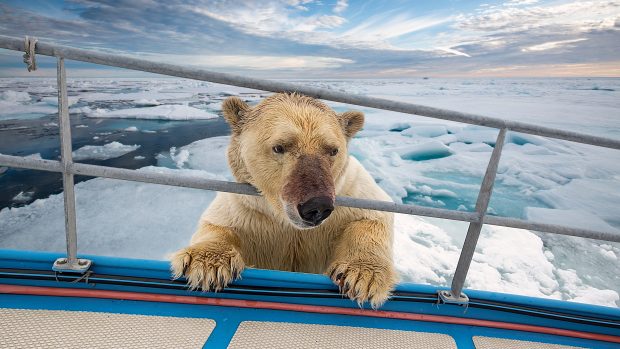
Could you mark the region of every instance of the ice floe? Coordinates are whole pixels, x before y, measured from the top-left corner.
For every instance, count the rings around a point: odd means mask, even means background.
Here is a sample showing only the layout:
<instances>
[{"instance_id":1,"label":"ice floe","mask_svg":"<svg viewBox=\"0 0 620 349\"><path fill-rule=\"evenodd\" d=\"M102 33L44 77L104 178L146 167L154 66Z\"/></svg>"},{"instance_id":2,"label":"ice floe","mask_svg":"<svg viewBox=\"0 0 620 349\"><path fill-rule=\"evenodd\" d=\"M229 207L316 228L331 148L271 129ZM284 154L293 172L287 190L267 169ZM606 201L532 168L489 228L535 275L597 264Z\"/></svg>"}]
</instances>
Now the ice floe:
<instances>
[{"instance_id":1,"label":"ice floe","mask_svg":"<svg viewBox=\"0 0 620 349\"><path fill-rule=\"evenodd\" d=\"M176 120L209 119L218 117L218 115L196 108L185 105L160 105L158 106L126 109L108 110L99 108L92 110L86 110L86 116L94 118L122 118L145 119Z\"/></svg>"},{"instance_id":2,"label":"ice floe","mask_svg":"<svg viewBox=\"0 0 620 349\"><path fill-rule=\"evenodd\" d=\"M7 90L0 92L0 120L9 119L22 119L37 118L49 114L57 113L58 109L55 107L45 102L32 102L32 98L28 92L20 91Z\"/></svg>"},{"instance_id":3,"label":"ice floe","mask_svg":"<svg viewBox=\"0 0 620 349\"><path fill-rule=\"evenodd\" d=\"M0 92L0 102L7 102L11 103L18 102L26 102L30 101L31 98L29 93L27 92L20 92L9 90L5 91Z\"/></svg>"},{"instance_id":4,"label":"ice floe","mask_svg":"<svg viewBox=\"0 0 620 349\"><path fill-rule=\"evenodd\" d=\"M73 159L78 161L83 160L87 160L91 159L96 160L105 160L114 158L122 156L126 154L134 151L140 148L140 145L125 145L119 142L112 142L101 146L96 146L90 145L84 146L74 151L73 152Z\"/></svg>"}]
</instances>

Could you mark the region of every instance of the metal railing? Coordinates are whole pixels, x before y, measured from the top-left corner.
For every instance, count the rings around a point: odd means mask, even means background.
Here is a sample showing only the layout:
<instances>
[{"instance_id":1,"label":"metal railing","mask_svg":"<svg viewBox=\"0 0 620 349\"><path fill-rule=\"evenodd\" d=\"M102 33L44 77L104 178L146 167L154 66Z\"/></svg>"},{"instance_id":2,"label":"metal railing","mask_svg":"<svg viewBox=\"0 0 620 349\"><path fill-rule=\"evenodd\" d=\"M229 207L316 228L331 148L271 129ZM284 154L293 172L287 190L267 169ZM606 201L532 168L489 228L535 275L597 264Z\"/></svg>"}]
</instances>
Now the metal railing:
<instances>
[{"instance_id":1,"label":"metal railing","mask_svg":"<svg viewBox=\"0 0 620 349\"><path fill-rule=\"evenodd\" d=\"M612 139L518 122L366 96L349 94L323 89L277 81L257 79L168 64L154 62L117 55L37 42L35 54L57 57L57 77L59 105L59 118L61 145L61 161L37 159L0 154L0 165L63 173L63 178L67 257L58 259L52 268L59 271L85 272L90 266L90 261L77 258L77 239L73 175L82 175L235 193L249 195L259 195L255 188L247 184L191 177L181 174L165 174L94 165L76 163L72 161L71 133L68 109L66 79L64 59L69 59L172 76L274 92L295 91L315 98L453 121L499 129L499 134L484 177L476 203L475 212L467 212L348 197L336 197L336 205L447 219L470 223L452 282L450 291L442 291L439 295L444 302L467 303L467 296L461 293L482 227L487 224L609 241L620 242L620 234L535 222L514 218L487 215L487 209L491 196L500 157L507 131L513 131L620 150L620 141ZM25 50L24 40L0 35L0 48L21 51Z\"/></svg>"}]
</instances>

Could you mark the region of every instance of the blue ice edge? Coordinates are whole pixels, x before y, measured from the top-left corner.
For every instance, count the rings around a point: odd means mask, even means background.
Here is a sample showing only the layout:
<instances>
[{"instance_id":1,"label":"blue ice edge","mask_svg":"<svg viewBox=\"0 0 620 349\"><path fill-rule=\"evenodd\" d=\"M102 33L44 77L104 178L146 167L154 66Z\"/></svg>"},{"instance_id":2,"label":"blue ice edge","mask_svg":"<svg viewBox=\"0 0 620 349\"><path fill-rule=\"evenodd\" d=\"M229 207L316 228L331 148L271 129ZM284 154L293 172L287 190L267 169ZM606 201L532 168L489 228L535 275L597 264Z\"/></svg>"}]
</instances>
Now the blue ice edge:
<instances>
[{"instance_id":1,"label":"blue ice edge","mask_svg":"<svg viewBox=\"0 0 620 349\"><path fill-rule=\"evenodd\" d=\"M463 291L472 301L481 300L548 310L584 315L595 315L617 320L620 319L620 308L616 308L557 300L478 290L467 289ZM290 288L312 290L337 290L337 288L326 275L246 268L242 274L241 279L235 282L230 286L264 286ZM97 274L102 274L171 280L168 261L136 259L90 255L80 255L80 258L87 258L93 260L92 271ZM0 249L0 268L9 269L22 269L50 271L54 260L67 255L60 253ZM440 290L450 289L447 287L409 283L399 283L394 290L398 292L411 293L435 294Z\"/></svg>"}]
</instances>

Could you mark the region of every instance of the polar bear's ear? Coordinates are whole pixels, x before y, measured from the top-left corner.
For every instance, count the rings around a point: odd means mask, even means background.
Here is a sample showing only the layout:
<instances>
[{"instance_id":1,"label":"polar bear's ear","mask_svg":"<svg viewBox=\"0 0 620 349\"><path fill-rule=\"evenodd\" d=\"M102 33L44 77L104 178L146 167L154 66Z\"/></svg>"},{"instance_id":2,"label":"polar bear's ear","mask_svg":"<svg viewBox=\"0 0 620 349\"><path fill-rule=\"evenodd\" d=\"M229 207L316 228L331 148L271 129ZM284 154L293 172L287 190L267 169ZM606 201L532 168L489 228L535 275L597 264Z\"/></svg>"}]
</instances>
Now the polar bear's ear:
<instances>
[{"instance_id":1,"label":"polar bear's ear","mask_svg":"<svg viewBox=\"0 0 620 349\"><path fill-rule=\"evenodd\" d=\"M358 131L362 129L364 122L364 114L359 111L348 111L343 113L338 116L341 124L343 128L345 134L348 139L353 137Z\"/></svg>"},{"instance_id":2,"label":"polar bear's ear","mask_svg":"<svg viewBox=\"0 0 620 349\"><path fill-rule=\"evenodd\" d=\"M224 117L229 124L233 132L237 133L241 133L242 120L246 115L250 108L244 101L237 97L228 97L223 103L222 108Z\"/></svg>"}]
</instances>

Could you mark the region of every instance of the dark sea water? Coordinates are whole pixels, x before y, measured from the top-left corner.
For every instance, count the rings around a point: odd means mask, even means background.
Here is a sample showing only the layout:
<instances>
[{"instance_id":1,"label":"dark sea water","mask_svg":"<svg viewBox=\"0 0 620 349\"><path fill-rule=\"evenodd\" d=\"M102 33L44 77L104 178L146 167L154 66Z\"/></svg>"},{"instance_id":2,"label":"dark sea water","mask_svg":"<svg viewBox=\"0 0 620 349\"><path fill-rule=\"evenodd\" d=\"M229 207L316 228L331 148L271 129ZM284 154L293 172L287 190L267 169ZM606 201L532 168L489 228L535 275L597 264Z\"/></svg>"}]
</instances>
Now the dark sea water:
<instances>
[{"instance_id":1,"label":"dark sea water","mask_svg":"<svg viewBox=\"0 0 620 349\"><path fill-rule=\"evenodd\" d=\"M81 114L71 114L72 144L74 150L86 145L102 145L116 141L126 145L139 144L141 148L121 156L106 160L83 160L84 163L132 169L157 164L157 154L169 151L171 147L179 147L201 139L229 134L229 128L223 118L185 121L142 120L138 119L104 119L88 118ZM0 121L0 153L9 155L24 156L38 153L44 159L60 160L60 147L59 128L53 124L58 124L57 115L52 114L38 119L17 119ZM51 172L10 168L3 168L4 173L0 174L0 210L7 207L17 207L26 205L39 198L45 198L52 194L62 192L62 178L60 174ZM75 176L76 183L92 178L83 176ZM124 130L132 125L141 131L134 132ZM21 192L23 193L20 200L13 199ZM145 159L134 159L140 155Z\"/></svg>"}]
</instances>

